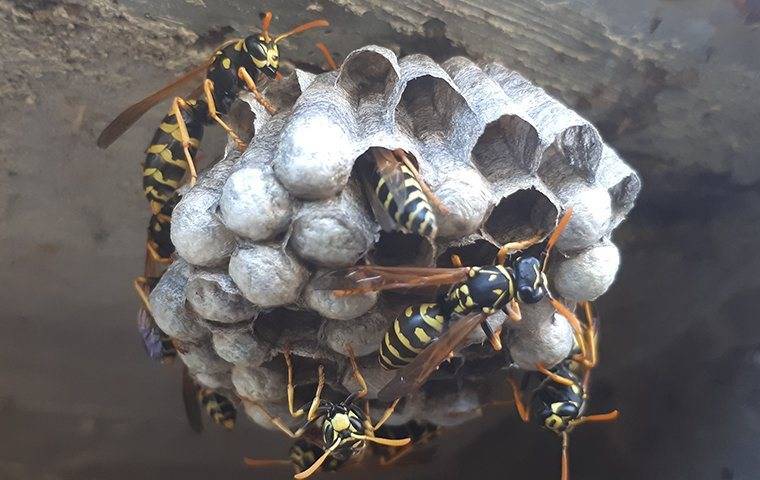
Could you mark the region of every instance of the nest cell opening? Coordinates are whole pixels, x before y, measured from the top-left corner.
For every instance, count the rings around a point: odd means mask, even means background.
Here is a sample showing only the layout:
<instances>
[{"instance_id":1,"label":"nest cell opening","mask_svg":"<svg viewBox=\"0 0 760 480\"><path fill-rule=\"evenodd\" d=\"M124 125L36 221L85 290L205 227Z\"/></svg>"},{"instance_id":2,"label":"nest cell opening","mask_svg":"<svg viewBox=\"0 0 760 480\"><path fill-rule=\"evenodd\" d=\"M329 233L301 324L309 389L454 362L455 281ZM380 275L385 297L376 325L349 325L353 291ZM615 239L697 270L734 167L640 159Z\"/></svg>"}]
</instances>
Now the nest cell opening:
<instances>
[{"instance_id":1,"label":"nest cell opening","mask_svg":"<svg viewBox=\"0 0 760 480\"><path fill-rule=\"evenodd\" d=\"M280 348L284 347L290 339L299 339L310 332L314 332L312 338L316 338L316 335L322 323L322 319L316 312L297 310L293 310L282 307L278 307L261 314L254 323L254 335L263 341Z\"/></svg>"},{"instance_id":2,"label":"nest cell opening","mask_svg":"<svg viewBox=\"0 0 760 480\"><path fill-rule=\"evenodd\" d=\"M458 255L465 266L474 266L489 265L494 263L498 249L494 244L484 239L477 239L473 242L464 244L460 246L453 245L448 248L438 257L436 264L439 267L454 267L451 258L453 254Z\"/></svg>"},{"instance_id":3,"label":"nest cell opening","mask_svg":"<svg viewBox=\"0 0 760 480\"><path fill-rule=\"evenodd\" d=\"M486 231L500 244L528 239L539 233L548 234L554 227L558 213L557 209L547 196L535 189L522 189L502 199L493 210L485 224Z\"/></svg>"},{"instance_id":4,"label":"nest cell opening","mask_svg":"<svg viewBox=\"0 0 760 480\"><path fill-rule=\"evenodd\" d=\"M418 138L424 139L437 134L443 138L450 138L454 134L456 114L464 109L469 110L464 99L445 80L429 75L424 75L408 82L402 94L401 99L396 109L396 119Z\"/></svg>"},{"instance_id":5,"label":"nest cell opening","mask_svg":"<svg viewBox=\"0 0 760 480\"><path fill-rule=\"evenodd\" d=\"M362 98L378 95L384 95L399 79L398 74L389 60L379 53L369 50L363 50L355 54L350 55L345 59L338 78L336 84L342 88L359 103Z\"/></svg>"},{"instance_id":6,"label":"nest cell opening","mask_svg":"<svg viewBox=\"0 0 760 480\"><path fill-rule=\"evenodd\" d=\"M473 161L484 176L491 181L497 181L504 178L509 173L505 171L505 165L518 166L528 172L535 172L538 167L536 153L539 147L540 141L537 130L520 116L507 114L488 124L478 140L473 150Z\"/></svg>"},{"instance_id":7,"label":"nest cell opening","mask_svg":"<svg viewBox=\"0 0 760 480\"><path fill-rule=\"evenodd\" d=\"M433 247L427 239L417 234L405 233L398 231L381 231L379 238L369 256L373 264L388 266L395 266L408 265L425 266L430 265L433 257Z\"/></svg>"}]
</instances>

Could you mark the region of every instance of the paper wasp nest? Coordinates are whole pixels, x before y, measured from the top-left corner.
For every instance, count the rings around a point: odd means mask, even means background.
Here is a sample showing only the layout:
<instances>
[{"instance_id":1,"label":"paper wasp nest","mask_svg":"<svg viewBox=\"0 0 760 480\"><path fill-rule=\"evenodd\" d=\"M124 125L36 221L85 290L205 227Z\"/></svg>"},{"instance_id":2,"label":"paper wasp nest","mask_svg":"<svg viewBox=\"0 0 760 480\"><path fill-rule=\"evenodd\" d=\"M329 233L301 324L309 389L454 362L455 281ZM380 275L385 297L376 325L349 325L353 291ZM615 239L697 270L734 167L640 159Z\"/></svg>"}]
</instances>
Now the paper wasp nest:
<instances>
[{"instance_id":1,"label":"paper wasp nest","mask_svg":"<svg viewBox=\"0 0 760 480\"><path fill-rule=\"evenodd\" d=\"M356 351L372 397L395 375L380 368L376 356L384 332L402 307L422 300L397 293L338 298L309 285L318 272L353 265L362 258L385 264L449 265L450 254L459 253L466 264L491 264L498 244L552 231L562 208L573 207L573 216L552 257L548 273L551 291L567 301L592 300L607 291L619 266L619 253L609 237L631 208L641 186L638 176L605 144L591 124L516 73L498 64L479 65L458 56L439 65L426 56L413 55L399 59L388 49L370 45L349 54L338 71L315 75L299 71L282 81L272 83L265 94L280 110L272 117L256 103L246 99L255 114L255 136L242 156L229 147L225 158L204 173L175 209L171 234L179 256L150 297L159 326L186 346L182 358L201 384L236 391L263 404L286 420L286 377L281 351L287 343L294 353L298 401L310 401L319 363L326 367L329 395L343 395L356 387L345 355L348 345ZM504 329L504 351L494 352L479 329L474 332L456 381L442 368L425 389L401 404L391 423L400 423L414 417L444 425L462 422L477 414L482 403L477 387L484 374L514 363L529 370L538 361L551 365L563 359L572 347L572 334L567 322L544 303L523 307L523 322ZM381 232L367 201L355 163L369 147L402 148L415 158L422 176L448 211L437 213L439 229L435 246L416 236ZM262 426L271 427L253 408L245 409ZM495 328L505 320L502 314L488 319Z\"/></svg>"}]
</instances>

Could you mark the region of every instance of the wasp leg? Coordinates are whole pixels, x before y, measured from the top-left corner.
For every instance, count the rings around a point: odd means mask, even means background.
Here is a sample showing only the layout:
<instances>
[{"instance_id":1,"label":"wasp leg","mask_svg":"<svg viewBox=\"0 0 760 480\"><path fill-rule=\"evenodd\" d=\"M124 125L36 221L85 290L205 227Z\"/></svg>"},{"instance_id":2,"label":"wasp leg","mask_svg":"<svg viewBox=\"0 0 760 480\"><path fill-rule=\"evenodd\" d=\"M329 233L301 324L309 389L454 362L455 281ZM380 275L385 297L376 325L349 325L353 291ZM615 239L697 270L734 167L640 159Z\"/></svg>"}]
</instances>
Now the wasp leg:
<instances>
[{"instance_id":1,"label":"wasp leg","mask_svg":"<svg viewBox=\"0 0 760 480\"><path fill-rule=\"evenodd\" d=\"M481 327L487 338L490 343L495 351L502 351L502 346L500 338L501 326L497 332L493 331L488 324L486 320L481 323Z\"/></svg>"},{"instance_id":2,"label":"wasp leg","mask_svg":"<svg viewBox=\"0 0 760 480\"><path fill-rule=\"evenodd\" d=\"M376 431L392 416L398 403L399 403L400 399L395 399L392 403L386 410L381 417L377 423L371 428L372 432Z\"/></svg>"},{"instance_id":3,"label":"wasp leg","mask_svg":"<svg viewBox=\"0 0 760 480\"><path fill-rule=\"evenodd\" d=\"M180 97L175 97L172 104L172 111L175 116L179 130L186 161L187 161L190 175L190 185L193 186L197 179L197 173L192 156L189 151L191 144L191 140L182 114L181 109L189 107L186 101Z\"/></svg>"},{"instance_id":4,"label":"wasp leg","mask_svg":"<svg viewBox=\"0 0 760 480\"><path fill-rule=\"evenodd\" d=\"M294 395L293 372L293 367L289 347L285 346L283 353L287 369L287 380L288 378L287 391L288 405L289 411L292 417L297 418L301 417L305 413L304 409L294 410Z\"/></svg>"},{"instance_id":5,"label":"wasp leg","mask_svg":"<svg viewBox=\"0 0 760 480\"><path fill-rule=\"evenodd\" d=\"M402 155L399 155L403 162L410 170L413 174L418 182L423 192L433 206L439 210L439 212L445 215L449 213L449 211L432 191L424 180L415 166L409 159L406 154Z\"/></svg>"},{"instance_id":6,"label":"wasp leg","mask_svg":"<svg viewBox=\"0 0 760 480\"><path fill-rule=\"evenodd\" d=\"M331 71L337 70L338 66L335 60L327 46L323 42L319 42L315 44L316 47L322 54Z\"/></svg>"},{"instance_id":7,"label":"wasp leg","mask_svg":"<svg viewBox=\"0 0 760 480\"><path fill-rule=\"evenodd\" d=\"M361 399L365 397L368 393L368 388L365 380L358 367L353 349L349 345L348 350L349 358L352 368L352 372L354 377L358 383L360 388L356 395L356 399Z\"/></svg>"},{"instance_id":8,"label":"wasp leg","mask_svg":"<svg viewBox=\"0 0 760 480\"><path fill-rule=\"evenodd\" d=\"M244 67L240 67L238 70L238 75L245 83L249 91L253 94L257 101L259 103L272 115L277 112L276 108L261 94L256 85L252 77Z\"/></svg>"},{"instance_id":9,"label":"wasp leg","mask_svg":"<svg viewBox=\"0 0 760 480\"><path fill-rule=\"evenodd\" d=\"M248 398L241 396L245 400L249 402L261 411L269 420L273 424L289 437L295 439L300 437L306 430L311 423L312 422L308 422L303 426L294 432L278 417L273 416L265 407L258 402Z\"/></svg>"},{"instance_id":10,"label":"wasp leg","mask_svg":"<svg viewBox=\"0 0 760 480\"><path fill-rule=\"evenodd\" d=\"M520 389L513 378L512 379L510 375L507 379L512 389L515 405L519 415L522 420L527 423L530 419L530 411L528 410L523 402L520 391Z\"/></svg>"},{"instance_id":11,"label":"wasp leg","mask_svg":"<svg viewBox=\"0 0 760 480\"><path fill-rule=\"evenodd\" d=\"M320 405L321 401L321 396L324 386L325 382L325 378L324 367L321 365L319 365L318 370L318 384L313 401L309 410L307 418L309 422L311 422L316 419L318 415L317 411Z\"/></svg>"},{"instance_id":12,"label":"wasp leg","mask_svg":"<svg viewBox=\"0 0 760 480\"><path fill-rule=\"evenodd\" d=\"M584 365L588 366L590 358L596 354L595 352L590 354L586 347L587 339L587 332L582 325L580 321L574 313L561 302L555 299L550 297L550 302L554 307L568 322L572 328L581 352L579 359Z\"/></svg>"},{"instance_id":13,"label":"wasp leg","mask_svg":"<svg viewBox=\"0 0 760 480\"><path fill-rule=\"evenodd\" d=\"M562 433L562 444L561 467L561 480L569 480L569 435L566 431Z\"/></svg>"},{"instance_id":14,"label":"wasp leg","mask_svg":"<svg viewBox=\"0 0 760 480\"><path fill-rule=\"evenodd\" d=\"M293 373L293 368L289 348L287 347L283 351L288 373L288 384L287 389L288 405L291 416L298 418L305 414L303 407L296 411L294 409L294 396ZM309 408L307 418L308 422L313 421L317 416L317 409L319 408L321 400L321 395L325 382L324 366L319 365L318 372L318 383L314 398Z\"/></svg>"},{"instance_id":15,"label":"wasp leg","mask_svg":"<svg viewBox=\"0 0 760 480\"><path fill-rule=\"evenodd\" d=\"M587 358L582 358L581 361L586 367L590 369L596 366L598 357L597 332L596 325L591 308L590 302L586 301L581 303L587 323L585 328L586 336L586 344L588 356Z\"/></svg>"},{"instance_id":16,"label":"wasp leg","mask_svg":"<svg viewBox=\"0 0 760 480\"><path fill-rule=\"evenodd\" d=\"M141 301L147 312L151 312L149 299L144 287L148 282L147 278L143 276L139 276L133 281L133 285Z\"/></svg>"},{"instance_id":17,"label":"wasp leg","mask_svg":"<svg viewBox=\"0 0 760 480\"><path fill-rule=\"evenodd\" d=\"M513 298L507 304L505 308L506 311L510 320L514 322L518 322L522 320L520 307L518 302Z\"/></svg>"},{"instance_id":18,"label":"wasp leg","mask_svg":"<svg viewBox=\"0 0 760 480\"><path fill-rule=\"evenodd\" d=\"M463 267L463 264L460 256L456 254L452 254L451 256L451 260L452 266L459 268Z\"/></svg>"},{"instance_id":19,"label":"wasp leg","mask_svg":"<svg viewBox=\"0 0 760 480\"><path fill-rule=\"evenodd\" d=\"M556 383L568 386L573 386L573 381L548 370L543 364L536 364L536 370L545 375L549 379Z\"/></svg>"},{"instance_id":20,"label":"wasp leg","mask_svg":"<svg viewBox=\"0 0 760 480\"><path fill-rule=\"evenodd\" d=\"M173 261L171 258L161 257L158 252L157 248L152 242L148 241L146 244L146 249L150 259L158 263L165 265L171 264Z\"/></svg>"},{"instance_id":21,"label":"wasp leg","mask_svg":"<svg viewBox=\"0 0 760 480\"><path fill-rule=\"evenodd\" d=\"M234 130L225 123L218 114L213 96L214 84L210 79L205 79L203 86L204 96L208 105L208 116L211 118L223 128L236 144L239 150L244 150L247 145L237 134Z\"/></svg>"},{"instance_id":22,"label":"wasp leg","mask_svg":"<svg viewBox=\"0 0 760 480\"><path fill-rule=\"evenodd\" d=\"M521 251L539 242L544 235L540 233L526 240L514 242L510 242L502 246L497 253L497 263L502 265L506 262L506 257L516 252Z\"/></svg>"}]
</instances>

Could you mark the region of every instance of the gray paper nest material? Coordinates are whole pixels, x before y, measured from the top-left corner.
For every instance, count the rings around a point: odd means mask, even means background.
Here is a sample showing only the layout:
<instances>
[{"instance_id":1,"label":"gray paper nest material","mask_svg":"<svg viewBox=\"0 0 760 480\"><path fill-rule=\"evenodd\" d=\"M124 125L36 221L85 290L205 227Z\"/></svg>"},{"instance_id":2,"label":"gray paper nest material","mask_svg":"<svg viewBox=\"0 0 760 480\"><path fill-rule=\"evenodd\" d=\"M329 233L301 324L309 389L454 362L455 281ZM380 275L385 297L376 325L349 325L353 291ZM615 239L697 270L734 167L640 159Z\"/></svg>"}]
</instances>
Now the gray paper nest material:
<instances>
[{"instance_id":1,"label":"gray paper nest material","mask_svg":"<svg viewBox=\"0 0 760 480\"><path fill-rule=\"evenodd\" d=\"M299 72L266 88L266 94L279 110L271 116L247 95L232 120L256 134L242 156L228 143L226 157L204 174L176 207L171 234L180 257L150 296L157 322L168 333L193 347L182 356L195 376L220 385L232 385L243 396L264 402L275 412L282 412L286 371L280 353L289 344L297 362L322 363L333 372L330 387L344 393L354 386L345 352L350 345L361 357L372 397L393 377L377 368L377 354L384 331L404 305L377 294L341 299L310 287L310 280L327 269L352 265L366 257L376 260L400 255L410 263L433 264L454 252L468 252L485 261L499 243L523 239L552 229L562 211L572 206L575 212L552 257L549 274L551 290L569 301L594 299L609 289L619 266L619 253L609 237L632 207L641 186L637 174L603 142L594 126L515 72L497 64L480 65L460 56L439 64L420 54L400 59L384 47L370 46L349 53L338 71L315 75ZM438 214L439 233L434 245L397 234L382 234L353 166L369 147L402 148L415 158L423 177L449 212ZM540 362L552 366L572 349L572 335L566 321L544 305L526 308L522 325L504 324L505 343L520 366L530 369ZM435 399L437 388L407 400L403 415L447 424L460 423L479 413L478 396L465 391ZM485 336L479 330L471 334L470 343L482 343ZM487 347L472 348L472 358L482 358ZM299 383L314 384L315 368L305 377ZM247 404L246 411L260 423L263 417ZM495 315L489 322L495 330L505 319ZM384 408L372 402L373 412Z\"/></svg>"}]
</instances>

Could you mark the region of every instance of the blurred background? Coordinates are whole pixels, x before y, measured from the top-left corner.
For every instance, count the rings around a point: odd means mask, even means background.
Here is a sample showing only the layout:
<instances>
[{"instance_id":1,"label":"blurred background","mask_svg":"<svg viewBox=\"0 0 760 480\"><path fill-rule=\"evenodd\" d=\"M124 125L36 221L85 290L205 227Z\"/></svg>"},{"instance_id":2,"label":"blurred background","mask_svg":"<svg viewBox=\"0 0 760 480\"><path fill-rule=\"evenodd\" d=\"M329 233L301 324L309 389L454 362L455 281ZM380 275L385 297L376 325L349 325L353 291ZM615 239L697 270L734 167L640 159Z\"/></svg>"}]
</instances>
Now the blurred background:
<instances>
[{"instance_id":1,"label":"blurred background","mask_svg":"<svg viewBox=\"0 0 760 480\"><path fill-rule=\"evenodd\" d=\"M95 148L96 134L122 109L204 59L224 39L257 29L261 12L273 9L275 32L320 16L331 20L331 29L294 38L281 47L282 57L301 67L319 69L322 60L312 43L326 41L339 59L356 47L373 42L403 53L423 52L440 61L454 55L502 61L594 122L608 142L642 175L644 189L633 212L614 237L624 256L618 281L597 305L602 318L601 363L594 373L591 411L622 410L618 423L583 427L572 434L571 463L575 479L760 479L760 328L755 314L760 285L758 247L760 234L760 0L319 0L315 1L187 0L0 0L0 429L0 479L125 479L290 478L290 470L245 471L242 456L285 458L289 442L242 419L233 433L210 427L200 436L189 430L181 407L179 367L160 368L146 359L133 323L138 304L129 282L142 271L147 213L139 184L142 153L166 108L156 108L106 152ZM490 409L483 418L443 435L434 463L401 471L349 472L338 478L559 478L559 439L520 422L510 407ZM208 129L204 157L213 159L223 143L216 129Z\"/></svg>"}]
</instances>

